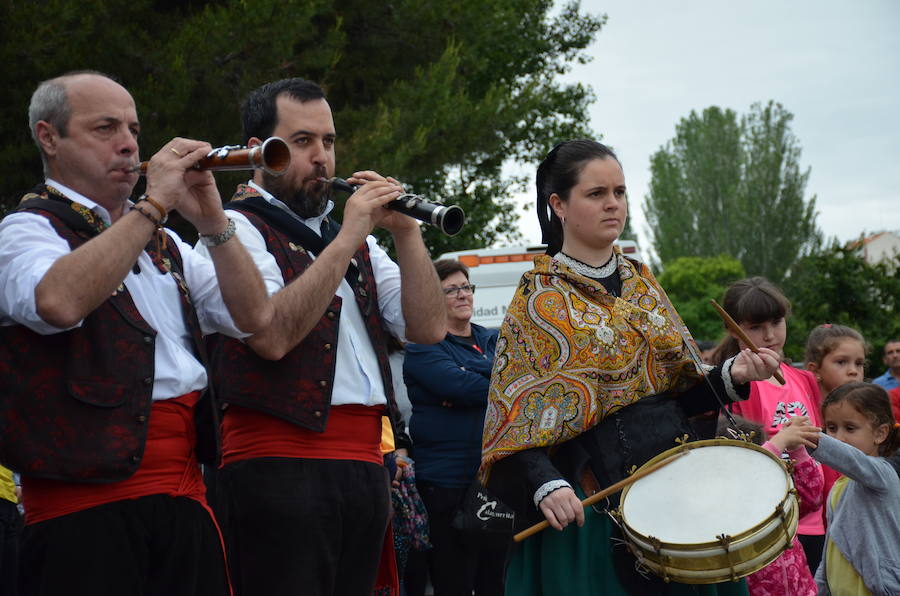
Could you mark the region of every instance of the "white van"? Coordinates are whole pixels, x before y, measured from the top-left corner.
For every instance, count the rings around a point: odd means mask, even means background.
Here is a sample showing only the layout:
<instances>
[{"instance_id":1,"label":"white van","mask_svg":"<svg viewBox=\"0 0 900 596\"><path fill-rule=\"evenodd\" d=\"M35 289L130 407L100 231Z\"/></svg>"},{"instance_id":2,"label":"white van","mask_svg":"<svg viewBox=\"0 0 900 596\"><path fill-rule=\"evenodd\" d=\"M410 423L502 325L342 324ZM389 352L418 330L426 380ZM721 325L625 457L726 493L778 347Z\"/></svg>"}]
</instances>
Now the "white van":
<instances>
[{"instance_id":1,"label":"white van","mask_svg":"<svg viewBox=\"0 0 900 596\"><path fill-rule=\"evenodd\" d=\"M456 259L468 267L470 283L476 286L472 322L490 328L499 328L517 287L522 274L531 269L533 259L537 256L545 253L546 245L541 244L532 246L517 246L493 249L475 249L445 253L438 258L443 259ZM621 240L616 242L624 254L634 259L641 260L637 243L631 240Z\"/></svg>"}]
</instances>

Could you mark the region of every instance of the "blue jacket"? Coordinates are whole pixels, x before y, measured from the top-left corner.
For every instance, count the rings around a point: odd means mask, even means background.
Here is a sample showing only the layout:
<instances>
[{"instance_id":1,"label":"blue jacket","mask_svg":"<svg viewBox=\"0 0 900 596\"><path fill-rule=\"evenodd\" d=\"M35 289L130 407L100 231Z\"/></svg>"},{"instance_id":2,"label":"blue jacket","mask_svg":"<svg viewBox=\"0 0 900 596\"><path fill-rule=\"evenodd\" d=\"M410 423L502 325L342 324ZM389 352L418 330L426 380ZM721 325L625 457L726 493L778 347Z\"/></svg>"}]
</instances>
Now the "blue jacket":
<instances>
[{"instance_id":1,"label":"blue jacket","mask_svg":"<svg viewBox=\"0 0 900 596\"><path fill-rule=\"evenodd\" d=\"M895 596L900 594L900 509L900 480L890 462L882 457L869 456L855 448L823 433L820 435L817 448L811 452L811 456L851 479L836 506L832 507L830 494L827 503L827 540L816 576L819 594L827 596L831 594L827 582L826 557L828 542L833 542L840 552L853 566L873 596Z\"/></svg>"},{"instance_id":2,"label":"blue jacket","mask_svg":"<svg viewBox=\"0 0 900 596\"><path fill-rule=\"evenodd\" d=\"M483 425L490 378L498 332L472 323L472 334L477 348L454 335L448 334L444 340L434 345L407 344L404 366L404 378L412 408L410 427L417 479L440 487L459 488L468 486L474 479L480 463Z\"/></svg>"}]
</instances>

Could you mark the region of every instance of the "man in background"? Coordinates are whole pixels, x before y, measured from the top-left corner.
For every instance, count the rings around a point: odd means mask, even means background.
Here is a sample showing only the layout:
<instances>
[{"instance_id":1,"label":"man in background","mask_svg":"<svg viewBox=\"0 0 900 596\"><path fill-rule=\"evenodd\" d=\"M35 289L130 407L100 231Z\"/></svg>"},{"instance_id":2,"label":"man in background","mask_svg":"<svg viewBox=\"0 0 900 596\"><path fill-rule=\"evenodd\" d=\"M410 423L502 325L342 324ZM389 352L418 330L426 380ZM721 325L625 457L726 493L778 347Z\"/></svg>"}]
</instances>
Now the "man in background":
<instances>
[{"instance_id":1,"label":"man in background","mask_svg":"<svg viewBox=\"0 0 900 596\"><path fill-rule=\"evenodd\" d=\"M887 368L884 374L872 380L872 382L883 387L889 391L900 386L900 340L890 340L884 345L883 361Z\"/></svg>"}]
</instances>

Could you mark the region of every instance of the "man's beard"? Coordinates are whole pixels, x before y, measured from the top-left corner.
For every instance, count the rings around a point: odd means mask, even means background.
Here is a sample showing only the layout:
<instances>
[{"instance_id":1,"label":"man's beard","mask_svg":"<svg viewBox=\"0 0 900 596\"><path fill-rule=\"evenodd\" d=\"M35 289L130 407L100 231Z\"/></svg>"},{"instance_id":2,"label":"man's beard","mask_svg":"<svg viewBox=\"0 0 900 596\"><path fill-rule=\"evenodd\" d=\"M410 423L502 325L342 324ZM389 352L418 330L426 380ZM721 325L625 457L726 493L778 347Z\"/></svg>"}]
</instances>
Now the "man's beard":
<instances>
[{"instance_id":1,"label":"man's beard","mask_svg":"<svg viewBox=\"0 0 900 596\"><path fill-rule=\"evenodd\" d=\"M286 179L263 173L263 187L276 198L284 203L300 217L306 219L316 217L323 213L331 197L331 185L326 183L315 183L309 190L303 185L297 188L291 188L289 183ZM316 177L326 177L326 171L323 169L315 173Z\"/></svg>"}]
</instances>

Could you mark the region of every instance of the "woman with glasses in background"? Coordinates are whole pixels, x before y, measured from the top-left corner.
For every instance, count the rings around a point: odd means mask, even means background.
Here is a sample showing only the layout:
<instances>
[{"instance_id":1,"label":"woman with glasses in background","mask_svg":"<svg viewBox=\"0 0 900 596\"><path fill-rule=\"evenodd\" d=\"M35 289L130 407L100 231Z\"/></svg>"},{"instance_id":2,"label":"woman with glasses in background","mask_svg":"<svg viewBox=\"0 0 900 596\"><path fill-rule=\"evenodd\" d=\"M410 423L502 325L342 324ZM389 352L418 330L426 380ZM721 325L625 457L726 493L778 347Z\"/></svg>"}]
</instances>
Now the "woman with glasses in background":
<instances>
[{"instance_id":1,"label":"woman with glasses in background","mask_svg":"<svg viewBox=\"0 0 900 596\"><path fill-rule=\"evenodd\" d=\"M469 486L474 480L480 463L482 431L490 378L498 332L472 323L474 285L469 283L467 266L455 260L445 259L434 262L446 298L447 316L447 333L444 340L434 345L407 344L404 377L412 407L410 426L418 488L429 515L429 530L433 548L428 554L430 574L435 596L470 594L483 595L502 594L507 541L494 544L482 537L473 539L452 527L453 517Z\"/></svg>"}]
</instances>

